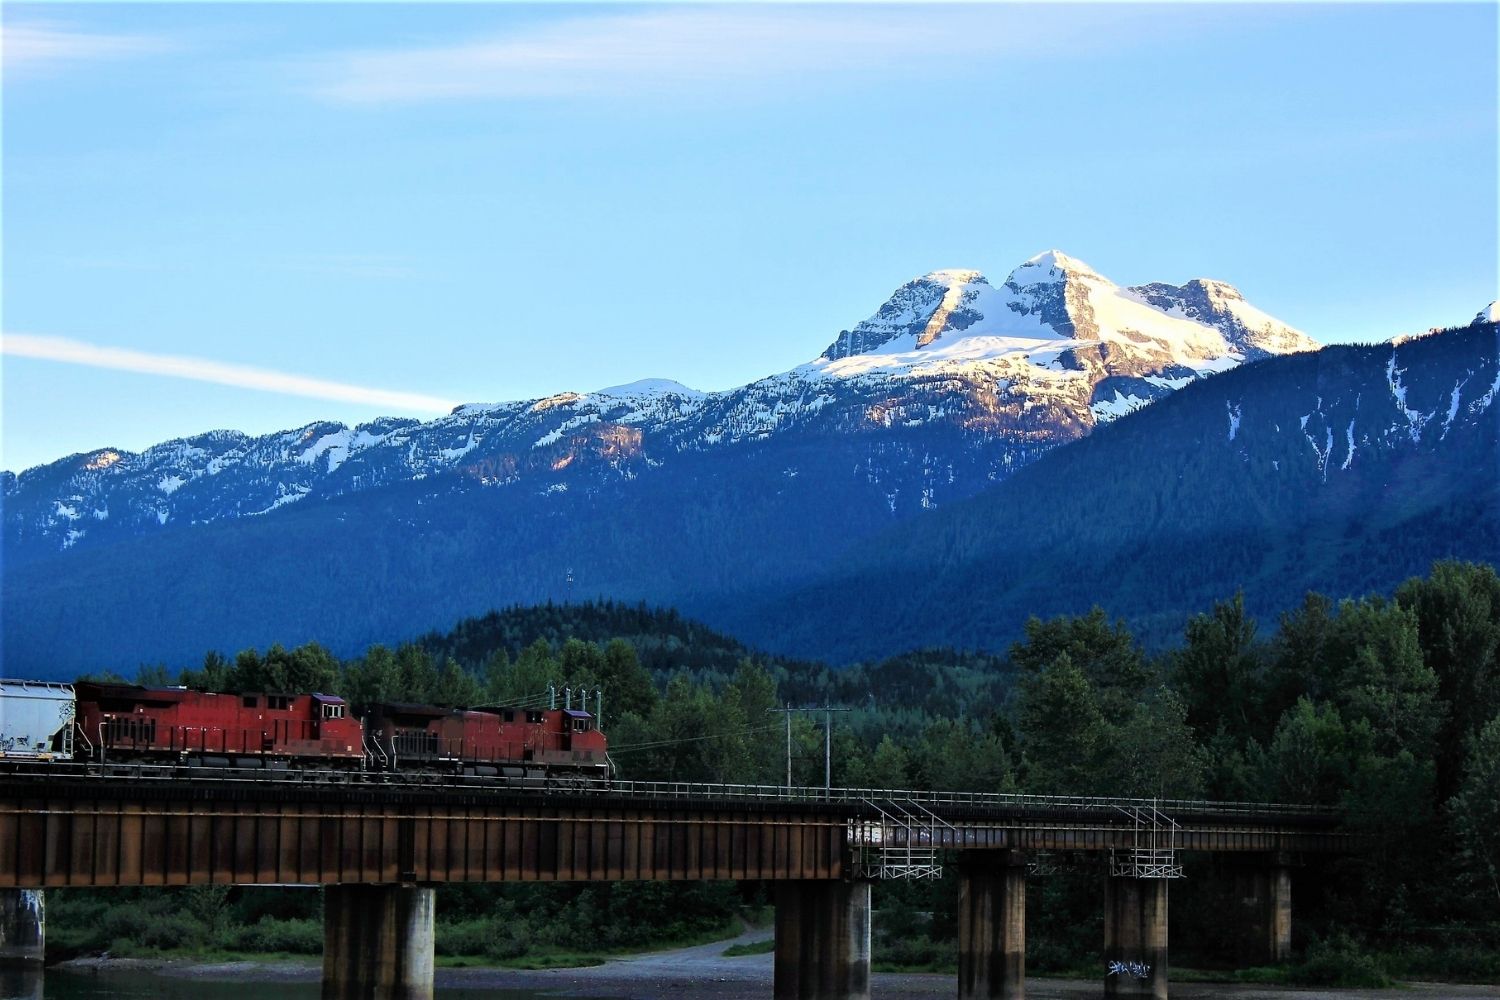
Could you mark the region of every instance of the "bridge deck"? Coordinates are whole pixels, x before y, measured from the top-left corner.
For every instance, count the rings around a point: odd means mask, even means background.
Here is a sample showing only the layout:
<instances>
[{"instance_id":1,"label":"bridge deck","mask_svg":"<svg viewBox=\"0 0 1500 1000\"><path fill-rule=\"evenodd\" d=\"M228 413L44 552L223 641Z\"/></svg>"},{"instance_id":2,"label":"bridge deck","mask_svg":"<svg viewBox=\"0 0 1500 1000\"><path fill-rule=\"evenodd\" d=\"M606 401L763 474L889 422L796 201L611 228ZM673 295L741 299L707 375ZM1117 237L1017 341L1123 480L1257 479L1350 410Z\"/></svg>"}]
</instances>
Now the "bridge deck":
<instances>
[{"instance_id":1,"label":"bridge deck","mask_svg":"<svg viewBox=\"0 0 1500 1000\"><path fill-rule=\"evenodd\" d=\"M1135 800L887 790L616 782L607 787L525 788L448 776L251 772L204 773L201 769L128 768L106 773L81 765L17 768L0 775L0 887L238 883L362 883L554 880L838 879L850 875L856 842L883 802L921 803L945 822L930 840L937 848L1101 851L1132 846ZM1336 814L1326 809L1261 804L1166 801L1154 804L1176 822L1179 850L1316 853L1344 851L1349 843Z\"/></svg>"}]
</instances>

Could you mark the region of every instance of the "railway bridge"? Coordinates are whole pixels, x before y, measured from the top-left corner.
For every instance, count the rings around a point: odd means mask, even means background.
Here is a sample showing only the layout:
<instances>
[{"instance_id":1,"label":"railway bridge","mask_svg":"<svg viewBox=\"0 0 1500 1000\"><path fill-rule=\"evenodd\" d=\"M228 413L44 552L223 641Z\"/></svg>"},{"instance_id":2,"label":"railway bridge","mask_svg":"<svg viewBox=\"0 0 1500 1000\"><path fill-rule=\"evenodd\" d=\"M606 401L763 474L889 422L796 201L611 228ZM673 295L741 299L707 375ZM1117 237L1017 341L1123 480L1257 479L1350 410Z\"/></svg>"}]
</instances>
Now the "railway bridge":
<instances>
[{"instance_id":1,"label":"railway bridge","mask_svg":"<svg viewBox=\"0 0 1500 1000\"><path fill-rule=\"evenodd\" d=\"M0 945L25 935L26 901L53 886L314 885L325 887L324 997L420 998L432 995L434 886L458 881L753 880L771 884L775 908L774 996L791 1000L846 1000L870 995L870 885L877 879L933 877L955 859L960 903L959 998L1022 998L1025 990L1025 900L1027 881L1058 857L1092 853L1108 861L1100 896L1105 915L1103 995L1167 997L1167 886L1182 875L1181 852L1237 852L1252 865L1245 916L1266 960L1286 958L1291 942L1291 866L1297 858L1347 851L1350 839L1330 810L1297 806L1199 801L1059 797L907 790L626 782L606 786L532 787L439 776L183 769L167 767L67 764L15 769L0 776L0 918L10 923Z\"/></svg>"}]
</instances>

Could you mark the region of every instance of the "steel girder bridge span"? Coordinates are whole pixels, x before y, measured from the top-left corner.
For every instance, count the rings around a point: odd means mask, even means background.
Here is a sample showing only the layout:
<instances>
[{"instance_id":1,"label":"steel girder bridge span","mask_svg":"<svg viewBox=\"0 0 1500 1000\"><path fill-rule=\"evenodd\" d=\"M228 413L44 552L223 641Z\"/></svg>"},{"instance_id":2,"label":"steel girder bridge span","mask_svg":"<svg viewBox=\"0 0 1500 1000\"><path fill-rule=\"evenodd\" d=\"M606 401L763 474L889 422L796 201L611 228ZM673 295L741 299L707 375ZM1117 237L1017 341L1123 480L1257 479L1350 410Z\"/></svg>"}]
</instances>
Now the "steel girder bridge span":
<instances>
[{"instance_id":1,"label":"steel girder bridge span","mask_svg":"<svg viewBox=\"0 0 1500 1000\"><path fill-rule=\"evenodd\" d=\"M856 999L870 995L870 884L881 879L934 878L956 867L960 905L959 997L1020 998L1025 989L1025 893L1028 880L1091 856L1100 860L1105 929L1103 980L1105 996L1167 996L1167 887L1183 875L1181 852L1230 852L1243 856L1252 872L1245 917L1264 961L1284 960L1290 948L1291 872L1295 858L1348 851L1351 841L1333 810L1291 805L894 790L637 782L523 787L474 779L315 772L221 771L143 766L54 765L0 773L0 936L12 959L41 959L41 889L67 886L316 885L325 887L324 997L431 997L433 969L433 887L452 882L660 880L739 880L771 883L776 912L775 997Z\"/></svg>"}]
</instances>

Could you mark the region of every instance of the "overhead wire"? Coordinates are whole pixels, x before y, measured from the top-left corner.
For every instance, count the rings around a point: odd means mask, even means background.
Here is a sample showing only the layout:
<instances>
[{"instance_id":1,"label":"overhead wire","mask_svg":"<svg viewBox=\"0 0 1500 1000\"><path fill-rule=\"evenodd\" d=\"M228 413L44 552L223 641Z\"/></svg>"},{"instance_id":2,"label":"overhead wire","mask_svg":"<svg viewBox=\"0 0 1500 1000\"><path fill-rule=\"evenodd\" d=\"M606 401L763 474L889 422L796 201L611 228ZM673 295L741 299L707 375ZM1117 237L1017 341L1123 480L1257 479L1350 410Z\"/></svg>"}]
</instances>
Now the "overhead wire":
<instances>
[{"instance_id":1,"label":"overhead wire","mask_svg":"<svg viewBox=\"0 0 1500 1000\"><path fill-rule=\"evenodd\" d=\"M725 739L755 733L782 729L780 723L766 726L749 727L722 733L676 739L650 741L634 744L629 744L617 747L611 746L609 752L612 756L621 753L717 739Z\"/></svg>"}]
</instances>

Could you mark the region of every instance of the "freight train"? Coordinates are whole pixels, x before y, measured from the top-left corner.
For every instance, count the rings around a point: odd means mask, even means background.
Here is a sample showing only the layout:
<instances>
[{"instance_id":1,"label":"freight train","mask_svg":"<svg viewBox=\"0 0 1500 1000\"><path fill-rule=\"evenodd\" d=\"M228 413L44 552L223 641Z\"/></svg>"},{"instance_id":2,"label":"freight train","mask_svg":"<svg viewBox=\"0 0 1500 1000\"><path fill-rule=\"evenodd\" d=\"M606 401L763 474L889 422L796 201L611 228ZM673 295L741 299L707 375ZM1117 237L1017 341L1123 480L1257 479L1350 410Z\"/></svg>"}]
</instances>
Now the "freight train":
<instances>
[{"instance_id":1,"label":"freight train","mask_svg":"<svg viewBox=\"0 0 1500 1000\"><path fill-rule=\"evenodd\" d=\"M72 685L34 681L0 680L0 761L82 761L96 763L145 763L224 768L358 770L443 773L517 780L607 780L611 770L606 739L594 713L567 708L496 706L463 709L394 703L364 705L358 717L343 698L328 694L214 693L183 688L83 682Z\"/></svg>"}]
</instances>

